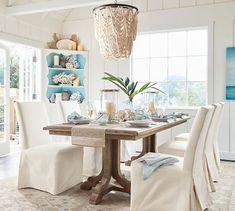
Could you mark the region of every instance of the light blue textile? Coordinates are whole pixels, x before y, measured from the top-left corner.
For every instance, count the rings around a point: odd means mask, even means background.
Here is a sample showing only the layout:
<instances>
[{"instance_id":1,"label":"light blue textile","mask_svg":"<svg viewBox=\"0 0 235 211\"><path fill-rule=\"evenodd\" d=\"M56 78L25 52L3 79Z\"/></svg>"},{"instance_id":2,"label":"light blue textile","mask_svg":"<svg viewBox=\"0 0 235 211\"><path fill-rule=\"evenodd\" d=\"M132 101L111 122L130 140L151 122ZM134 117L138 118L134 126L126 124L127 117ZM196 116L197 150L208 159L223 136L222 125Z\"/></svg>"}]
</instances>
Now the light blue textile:
<instances>
[{"instance_id":1,"label":"light blue textile","mask_svg":"<svg viewBox=\"0 0 235 211\"><path fill-rule=\"evenodd\" d=\"M165 155L158 153L153 155L149 155L143 156L140 160L140 162L143 162L143 174L144 180L148 179L153 173L154 172L161 167L166 166L172 165L175 163L179 162L179 160L177 158Z\"/></svg>"}]
</instances>

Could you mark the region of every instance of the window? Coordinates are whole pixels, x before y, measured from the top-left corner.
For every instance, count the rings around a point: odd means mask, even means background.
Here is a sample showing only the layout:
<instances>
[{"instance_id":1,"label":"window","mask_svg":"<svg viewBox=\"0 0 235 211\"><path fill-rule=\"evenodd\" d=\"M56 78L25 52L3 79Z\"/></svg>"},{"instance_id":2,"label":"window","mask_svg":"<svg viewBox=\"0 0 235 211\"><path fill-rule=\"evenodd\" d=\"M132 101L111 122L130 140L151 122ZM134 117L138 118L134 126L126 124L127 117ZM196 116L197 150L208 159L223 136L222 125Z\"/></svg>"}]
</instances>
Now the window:
<instances>
[{"instance_id":1,"label":"window","mask_svg":"<svg viewBox=\"0 0 235 211\"><path fill-rule=\"evenodd\" d=\"M163 32L138 35L136 41L134 42L132 59L131 72L132 79L141 83L149 81L158 82L158 87L166 93L166 95L159 94L158 97L159 106L199 106L207 104L207 77L208 67L207 63L208 57L208 42L207 29L203 28L199 29Z\"/></svg>"}]
</instances>

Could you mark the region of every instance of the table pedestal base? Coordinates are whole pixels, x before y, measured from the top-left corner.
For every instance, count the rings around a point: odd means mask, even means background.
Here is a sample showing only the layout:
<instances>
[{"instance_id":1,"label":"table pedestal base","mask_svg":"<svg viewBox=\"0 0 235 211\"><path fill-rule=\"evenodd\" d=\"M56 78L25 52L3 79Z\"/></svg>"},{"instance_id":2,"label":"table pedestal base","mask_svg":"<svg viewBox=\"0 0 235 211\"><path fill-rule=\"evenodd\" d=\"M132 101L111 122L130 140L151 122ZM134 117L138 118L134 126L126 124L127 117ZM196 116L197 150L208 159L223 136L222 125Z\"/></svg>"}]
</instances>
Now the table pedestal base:
<instances>
[{"instance_id":1,"label":"table pedestal base","mask_svg":"<svg viewBox=\"0 0 235 211\"><path fill-rule=\"evenodd\" d=\"M94 187L93 193L92 194L90 198L90 203L93 204L99 204L102 200L103 196L113 190L118 191L129 193L130 193L130 187L131 183L121 174L120 165L120 141L118 140L106 140L105 148L103 148L102 155L102 169L101 173L97 176L89 177L85 182L81 184L80 188L84 190L89 190L93 188ZM117 183L113 184L110 184L110 182L111 178L115 179Z\"/></svg>"}]
</instances>

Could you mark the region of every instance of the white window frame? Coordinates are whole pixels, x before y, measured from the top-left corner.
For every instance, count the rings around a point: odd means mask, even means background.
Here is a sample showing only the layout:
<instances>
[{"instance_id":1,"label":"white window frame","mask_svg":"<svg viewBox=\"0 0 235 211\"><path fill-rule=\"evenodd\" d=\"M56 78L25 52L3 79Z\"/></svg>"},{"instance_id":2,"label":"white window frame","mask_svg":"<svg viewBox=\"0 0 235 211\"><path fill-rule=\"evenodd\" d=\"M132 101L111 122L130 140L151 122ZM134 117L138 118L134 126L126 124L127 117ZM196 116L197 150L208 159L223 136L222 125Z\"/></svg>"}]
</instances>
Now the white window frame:
<instances>
[{"instance_id":1,"label":"white window frame","mask_svg":"<svg viewBox=\"0 0 235 211\"><path fill-rule=\"evenodd\" d=\"M158 33L162 33L184 31L207 29L208 43L207 50L208 48L207 55L207 82L206 80L207 86L207 97L206 95L207 104L209 104L213 103L214 95L214 68L213 64L214 54L214 22L212 22L206 25L190 27L175 28L164 30L156 30L145 32L147 31L138 33L138 35L151 34ZM166 105L166 109L193 109L198 109L198 107L196 106L172 106ZM130 61L130 77L133 81L133 56L131 56ZM150 64L149 66L149 72L150 70Z\"/></svg>"}]
</instances>

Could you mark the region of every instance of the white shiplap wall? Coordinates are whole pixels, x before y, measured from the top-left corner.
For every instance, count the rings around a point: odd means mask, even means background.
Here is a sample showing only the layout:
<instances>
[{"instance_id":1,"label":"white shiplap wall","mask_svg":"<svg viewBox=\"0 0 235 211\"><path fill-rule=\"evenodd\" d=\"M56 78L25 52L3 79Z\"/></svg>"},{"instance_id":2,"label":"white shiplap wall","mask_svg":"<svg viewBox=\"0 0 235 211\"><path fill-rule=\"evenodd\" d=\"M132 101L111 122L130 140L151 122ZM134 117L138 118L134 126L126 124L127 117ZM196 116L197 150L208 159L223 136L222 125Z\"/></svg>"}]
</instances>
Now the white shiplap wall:
<instances>
[{"instance_id":1,"label":"white shiplap wall","mask_svg":"<svg viewBox=\"0 0 235 211\"><path fill-rule=\"evenodd\" d=\"M24 16L8 16L4 15L4 12L3 5L0 5L0 39L5 39L9 41L14 41L22 43L22 44L35 45L42 47L45 47L47 41L51 40L51 36L53 32L55 32L61 34L62 32L62 24L60 21L50 18L45 14L39 14Z\"/></svg>"},{"instance_id":2,"label":"white shiplap wall","mask_svg":"<svg viewBox=\"0 0 235 211\"><path fill-rule=\"evenodd\" d=\"M139 17L138 32L143 32L201 26L208 26L209 32L209 75L208 80L209 84L208 88L209 92L209 103L217 102L225 99L225 64L226 66L225 53L226 47L233 46L235 37L234 33L235 23L234 25L235 13L235 1L229 0L173 0L134 0L129 2L139 7L140 11ZM90 86L91 90L91 99L99 99L99 88L106 87L110 85L105 83L100 79L105 71L122 76L127 76L129 73L129 61L115 62L106 61L100 56L98 44L94 36L93 22L91 13L92 8L81 8L72 11L63 25L63 33L67 34L75 32L80 36L86 47L89 52L90 72L91 82ZM235 102L230 101L226 101L224 116L220 131L220 149L223 158L231 159L235 160ZM187 125L181 126L177 129L163 133L160 137L160 142L171 139L175 134L183 130L187 130ZM189 110L190 115L194 115L196 111Z\"/></svg>"}]
</instances>

